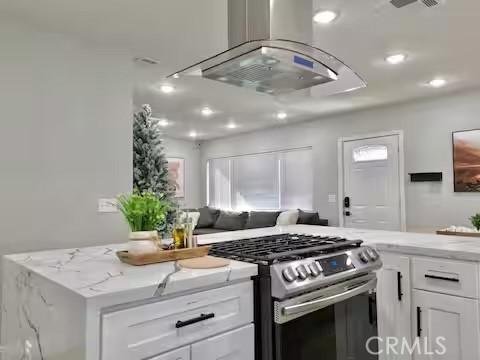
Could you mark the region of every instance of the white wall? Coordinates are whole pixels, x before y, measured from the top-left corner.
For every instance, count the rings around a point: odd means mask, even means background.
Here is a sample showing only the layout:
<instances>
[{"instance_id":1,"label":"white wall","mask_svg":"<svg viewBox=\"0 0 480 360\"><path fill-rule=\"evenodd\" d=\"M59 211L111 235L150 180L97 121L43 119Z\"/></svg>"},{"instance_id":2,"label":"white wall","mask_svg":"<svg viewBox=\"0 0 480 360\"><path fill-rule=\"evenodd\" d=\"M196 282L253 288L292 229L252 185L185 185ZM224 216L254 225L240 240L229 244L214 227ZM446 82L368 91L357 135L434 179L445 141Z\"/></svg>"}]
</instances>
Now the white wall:
<instances>
[{"instance_id":1,"label":"white wall","mask_svg":"<svg viewBox=\"0 0 480 360\"><path fill-rule=\"evenodd\" d=\"M2 45L0 63L0 254L55 248L64 248L126 241L127 228L118 214L97 214L97 198L113 196L131 190L132 176L132 84L133 70L131 57L126 54L84 44L58 34L28 28L20 23L7 23L3 18L0 22L0 41Z\"/></svg>"},{"instance_id":2,"label":"white wall","mask_svg":"<svg viewBox=\"0 0 480 360\"><path fill-rule=\"evenodd\" d=\"M183 158L185 161L185 198L178 199L181 208L197 208L201 206L201 199L202 195L201 188L203 182L200 177L201 172L200 163L200 146L195 142L164 137L163 142L167 156L172 157Z\"/></svg>"},{"instance_id":3,"label":"white wall","mask_svg":"<svg viewBox=\"0 0 480 360\"><path fill-rule=\"evenodd\" d=\"M409 230L429 231L452 224L468 224L468 219L474 212L480 212L480 194L453 193L452 157L452 131L476 128L480 128L480 91L447 96L430 100L373 109L324 118L314 121L205 142L201 147L203 178L205 182L205 162L210 158L306 146L312 146L314 153L314 207L319 210L321 216L329 219L332 224L338 224L337 204L328 203L328 194L337 194L337 139L341 137L391 130L403 130L405 135L407 226ZM443 171L445 180L441 183L409 183L408 172Z\"/></svg>"}]
</instances>

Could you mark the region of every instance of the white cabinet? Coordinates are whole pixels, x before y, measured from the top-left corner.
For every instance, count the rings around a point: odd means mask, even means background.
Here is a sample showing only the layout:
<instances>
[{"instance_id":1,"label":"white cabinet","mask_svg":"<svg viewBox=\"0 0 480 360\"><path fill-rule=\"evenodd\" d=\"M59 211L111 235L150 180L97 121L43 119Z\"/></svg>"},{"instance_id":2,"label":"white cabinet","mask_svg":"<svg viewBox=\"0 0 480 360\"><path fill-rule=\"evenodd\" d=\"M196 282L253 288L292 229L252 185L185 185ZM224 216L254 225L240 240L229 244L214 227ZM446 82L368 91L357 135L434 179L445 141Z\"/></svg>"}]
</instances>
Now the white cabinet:
<instances>
[{"instance_id":1,"label":"white cabinet","mask_svg":"<svg viewBox=\"0 0 480 360\"><path fill-rule=\"evenodd\" d=\"M414 329L415 334L421 341L422 354L414 354L414 360L438 360L442 359L459 360L478 360L480 356L478 345L479 331L479 325L478 300L464 298L419 290L414 290L412 302L415 318L412 325Z\"/></svg>"},{"instance_id":2,"label":"white cabinet","mask_svg":"<svg viewBox=\"0 0 480 360\"><path fill-rule=\"evenodd\" d=\"M251 281L237 284L178 297L107 313L102 316L102 360L140 360L161 354L178 347L187 345L206 338L249 324L253 322L253 287Z\"/></svg>"},{"instance_id":3,"label":"white cabinet","mask_svg":"<svg viewBox=\"0 0 480 360\"><path fill-rule=\"evenodd\" d=\"M150 359L151 360L190 360L190 346L188 346L161 355Z\"/></svg>"},{"instance_id":4,"label":"white cabinet","mask_svg":"<svg viewBox=\"0 0 480 360\"><path fill-rule=\"evenodd\" d=\"M254 345L254 328L253 324L242 328L216 336L192 345L191 358L193 360L254 360L255 356Z\"/></svg>"},{"instance_id":5,"label":"white cabinet","mask_svg":"<svg viewBox=\"0 0 480 360\"><path fill-rule=\"evenodd\" d=\"M381 338L380 348L384 347L388 338L396 338L400 340L405 339L410 343L411 339L411 323L410 319L411 307L410 259L405 255L382 253L383 268L378 272L377 301L378 323L379 335ZM380 360L408 360L412 357L407 353L403 354L383 351L379 355Z\"/></svg>"}]
</instances>

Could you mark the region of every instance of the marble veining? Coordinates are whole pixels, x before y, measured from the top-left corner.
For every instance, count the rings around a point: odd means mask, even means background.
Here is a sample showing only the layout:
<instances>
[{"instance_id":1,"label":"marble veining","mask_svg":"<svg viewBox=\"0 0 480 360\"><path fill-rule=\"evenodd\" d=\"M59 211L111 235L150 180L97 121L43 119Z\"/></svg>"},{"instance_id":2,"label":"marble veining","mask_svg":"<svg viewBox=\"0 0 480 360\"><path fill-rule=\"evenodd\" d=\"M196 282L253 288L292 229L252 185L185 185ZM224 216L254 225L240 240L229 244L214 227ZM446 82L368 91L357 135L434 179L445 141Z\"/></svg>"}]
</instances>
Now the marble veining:
<instances>
[{"instance_id":1,"label":"marble veining","mask_svg":"<svg viewBox=\"0 0 480 360\"><path fill-rule=\"evenodd\" d=\"M124 250L125 245L109 245L105 246L48 251L23 254L9 255L5 257L26 269L81 295L86 298L92 298L138 289L144 290L152 296L158 296L175 291L183 291L196 287L198 283L202 286L215 285L220 282L252 277L257 271L256 265L233 261L227 267L215 269L187 269L181 268L174 262L159 263L146 266L133 266L119 262L115 251Z\"/></svg>"}]
</instances>

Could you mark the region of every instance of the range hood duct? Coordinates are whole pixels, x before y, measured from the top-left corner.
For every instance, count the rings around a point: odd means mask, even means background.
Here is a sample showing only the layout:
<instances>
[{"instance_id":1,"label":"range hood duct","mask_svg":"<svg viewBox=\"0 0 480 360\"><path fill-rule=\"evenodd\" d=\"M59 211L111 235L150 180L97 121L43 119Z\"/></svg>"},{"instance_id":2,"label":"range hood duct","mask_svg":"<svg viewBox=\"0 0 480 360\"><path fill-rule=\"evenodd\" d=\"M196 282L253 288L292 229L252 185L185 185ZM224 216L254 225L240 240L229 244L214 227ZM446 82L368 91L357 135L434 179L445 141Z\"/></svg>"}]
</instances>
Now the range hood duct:
<instances>
[{"instance_id":1,"label":"range hood duct","mask_svg":"<svg viewBox=\"0 0 480 360\"><path fill-rule=\"evenodd\" d=\"M311 45L313 37L313 25L312 21L313 9L312 0L228 0L228 34L229 50L216 55L182 70L176 72L168 77L195 76L255 90L262 93L278 96L315 87L315 95L325 96L364 87L366 83L345 64L333 56Z\"/></svg>"}]
</instances>

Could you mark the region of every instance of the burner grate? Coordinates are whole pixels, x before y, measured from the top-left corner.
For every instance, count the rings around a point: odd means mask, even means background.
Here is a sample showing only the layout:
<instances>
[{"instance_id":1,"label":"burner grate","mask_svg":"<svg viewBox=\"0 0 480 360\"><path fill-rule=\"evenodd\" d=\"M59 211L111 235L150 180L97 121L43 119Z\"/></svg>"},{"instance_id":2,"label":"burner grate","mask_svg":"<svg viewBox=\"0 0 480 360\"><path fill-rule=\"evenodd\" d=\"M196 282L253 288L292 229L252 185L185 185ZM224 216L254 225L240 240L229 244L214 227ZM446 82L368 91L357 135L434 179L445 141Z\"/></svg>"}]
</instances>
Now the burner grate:
<instances>
[{"instance_id":1,"label":"burner grate","mask_svg":"<svg viewBox=\"0 0 480 360\"><path fill-rule=\"evenodd\" d=\"M348 240L344 238L336 237L304 235L296 234L282 234L268 236L237 240L214 244L209 252L214 255L225 257L235 260L271 264L275 262L280 262L296 260L308 257L321 255L359 246L363 242L360 240Z\"/></svg>"}]
</instances>

